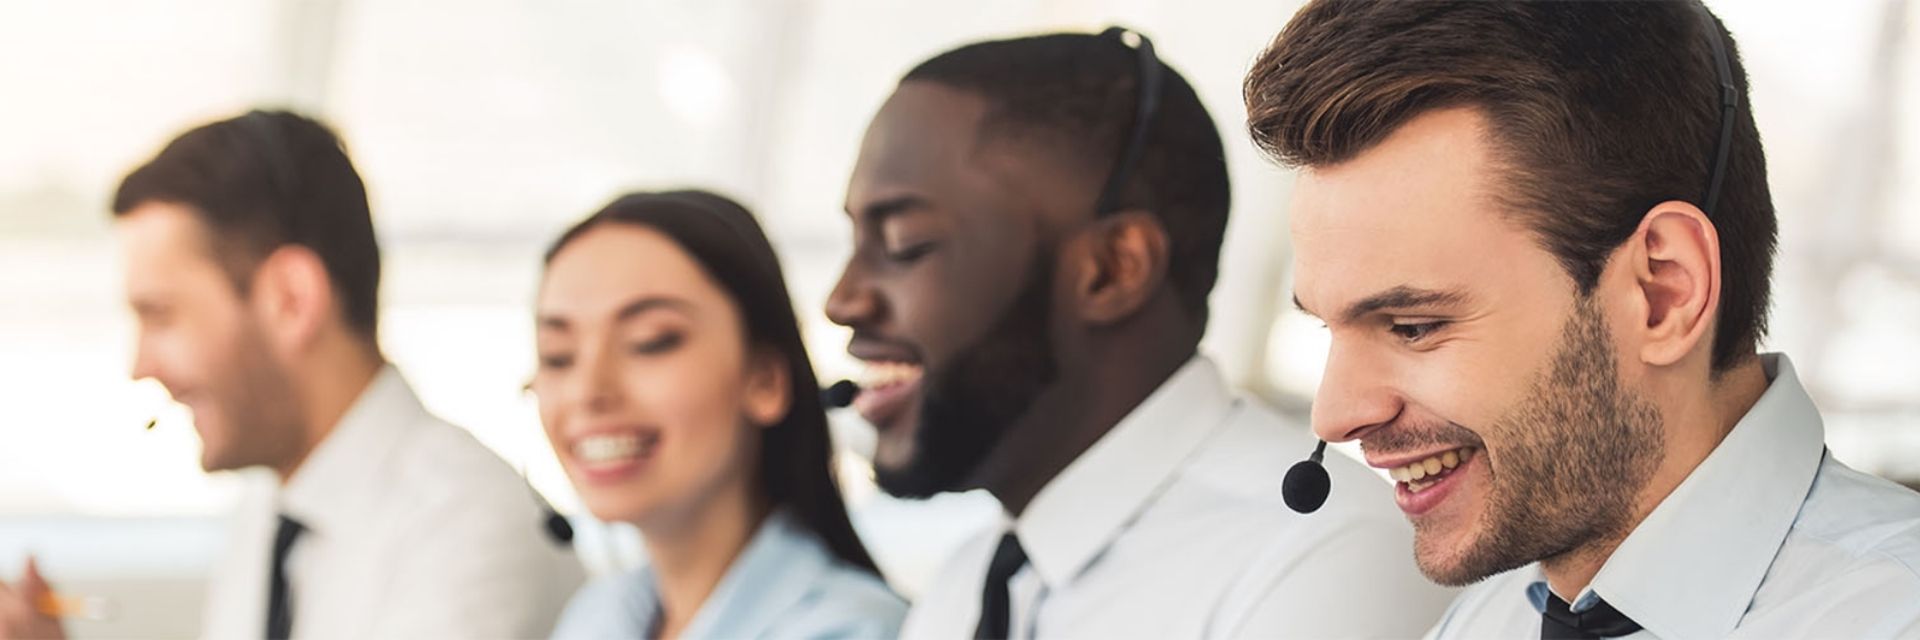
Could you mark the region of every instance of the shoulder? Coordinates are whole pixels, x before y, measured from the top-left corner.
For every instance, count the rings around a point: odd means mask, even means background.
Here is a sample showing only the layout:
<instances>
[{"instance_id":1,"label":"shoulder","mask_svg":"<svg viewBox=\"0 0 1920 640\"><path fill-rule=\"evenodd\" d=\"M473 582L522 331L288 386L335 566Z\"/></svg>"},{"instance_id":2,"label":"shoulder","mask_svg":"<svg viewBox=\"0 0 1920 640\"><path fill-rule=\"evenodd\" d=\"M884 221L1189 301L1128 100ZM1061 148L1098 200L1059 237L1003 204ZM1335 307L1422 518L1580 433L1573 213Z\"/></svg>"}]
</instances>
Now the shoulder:
<instances>
[{"instance_id":1,"label":"shoulder","mask_svg":"<svg viewBox=\"0 0 1920 640\"><path fill-rule=\"evenodd\" d=\"M388 504L389 517L395 522L432 527L441 537L490 538L498 542L521 542L520 533L544 533L546 510L544 502L519 473L467 431L422 411L410 418L388 463L379 471L384 477L380 499Z\"/></svg>"},{"instance_id":2,"label":"shoulder","mask_svg":"<svg viewBox=\"0 0 1920 640\"><path fill-rule=\"evenodd\" d=\"M1909 602L1904 609L1920 617L1920 493L1850 468L1829 456L1822 464L1813 485L1788 536L1769 569L1755 603L1756 610L1772 605L1816 604L1810 600L1827 600L1837 607L1883 598Z\"/></svg>"},{"instance_id":3,"label":"shoulder","mask_svg":"<svg viewBox=\"0 0 1920 640\"><path fill-rule=\"evenodd\" d=\"M1848 560L1842 566L1885 571L1920 588L1920 494L1884 479L1857 471L1829 456L1823 462L1787 543L1819 549L1832 560Z\"/></svg>"},{"instance_id":4,"label":"shoulder","mask_svg":"<svg viewBox=\"0 0 1920 640\"><path fill-rule=\"evenodd\" d=\"M1526 596L1528 585L1534 580L1535 570L1530 565L1493 576L1461 591L1428 634L1429 638L1515 637L1538 632L1539 615Z\"/></svg>"},{"instance_id":5,"label":"shoulder","mask_svg":"<svg viewBox=\"0 0 1920 640\"><path fill-rule=\"evenodd\" d=\"M905 600L891 590L879 576L853 566L836 562L819 577L806 598L783 617L780 632L784 636L813 638L897 638L908 608Z\"/></svg>"},{"instance_id":6,"label":"shoulder","mask_svg":"<svg viewBox=\"0 0 1920 640\"><path fill-rule=\"evenodd\" d=\"M649 586L650 580L644 568L596 578L579 589L568 602L553 632L552 637L570 639L599 638L644 637L651 623L655 599Z\"/></svg>"}]
</instances>

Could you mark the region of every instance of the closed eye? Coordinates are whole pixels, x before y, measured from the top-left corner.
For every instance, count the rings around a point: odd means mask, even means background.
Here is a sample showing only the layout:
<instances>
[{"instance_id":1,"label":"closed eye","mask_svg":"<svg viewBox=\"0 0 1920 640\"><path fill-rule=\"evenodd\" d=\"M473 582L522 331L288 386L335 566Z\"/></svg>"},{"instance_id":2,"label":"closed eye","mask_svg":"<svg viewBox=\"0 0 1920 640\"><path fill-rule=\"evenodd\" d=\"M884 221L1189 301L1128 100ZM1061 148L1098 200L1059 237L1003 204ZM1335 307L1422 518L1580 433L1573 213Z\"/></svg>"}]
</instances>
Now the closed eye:
<instances>
[{"instance_id":1,"label":"closed eye","mask_svg":"<svg viewBox=\"0 0 1920 640\"><path fill-rule=\"evenodd\" d=\"M1396 322L1390 325L1389 331L1409 343L1417 343L1427 338L1448 324L1446 321L1427 321L1429 322L1406 323Z\"/></svg>"},{"instance_id":2,"label":"closed eye","mask_svg":"<svg viewBox=\"0 0 1920 640\"><path fill-rule=\"evenodd\" d=\"M914 263L932 252L938 246L933 242L922 242L897 251L887 251L885 257L888 261L902 265Z\"/></svg>"},{"instance_id":3,"label":"closed eye","mask_svg":"<svg viewBox=\"0 0 1920 640\"><path fill-rule=\"evenodd\" d=\"M650 340L634 344L629 347L629 352L636 355L652 356L670 352L680 346L684 341L684 335L678 332L672 332Z\"/></svg>"}]
</instances>

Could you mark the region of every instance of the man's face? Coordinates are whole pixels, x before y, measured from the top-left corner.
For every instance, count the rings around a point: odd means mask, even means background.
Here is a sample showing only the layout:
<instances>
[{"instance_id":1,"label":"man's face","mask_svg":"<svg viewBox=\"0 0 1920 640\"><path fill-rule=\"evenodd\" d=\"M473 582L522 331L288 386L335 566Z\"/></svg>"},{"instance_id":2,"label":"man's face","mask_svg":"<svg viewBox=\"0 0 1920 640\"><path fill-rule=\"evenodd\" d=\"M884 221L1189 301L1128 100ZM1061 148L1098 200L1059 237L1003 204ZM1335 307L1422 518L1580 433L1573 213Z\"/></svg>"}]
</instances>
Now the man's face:
<instances>
[{"instance_id":1,"label":"man's face","mask_svg":"<svg viewBox=\"0 0 1920 640\"><path fill-rule=\"evenodd\" d=\"M1621 534L1630 527L1635 500L1663 456L1662 426L1653 405L1622 382L1612 327L1627 318L1603 292L1583 298L1552 254L1496 201L1498 172L1477 111L1457 109L1425 113L1350 162L1302 172L1291 207L1296 300L1303 309L1325 320L1332 334L1331 351L1313 409L1314 430L1328 441L1360 440L1369 465L1391 470L1398 504L1416 526L1415 553L1423 572L1439 583L1459 585Z\"/></svg>"},{"instance_id":2,"label":"man's face","mask_svg":"<svg viewBox=\"0 0 1920 640\"><path fill-rule=\"evenodd\" d=\"M1053 300L1053 250L1038 212L1057 206L1063 188L1033 174L1032 163L1013 157L1000 145L981 145L976 131L989 106L977 95L933 83L907 82L883 106L870 127L850 183L846 207L855 228L854 251L827 305L830 319L855 331L848 351L870 366L855 408L880 432L874 463L879 486L896 495L921 497L961 487L1007 430L1058 375L1048 328Z\"/></svg>"},{"instance_id":3,"label":"man's face","mask_svg":"<svg viewBox=\"0 0 1920 640\"><path fill-rule=\"evenodd\" d=\"M122 216L117 229L124 250L126 292L138 324L138 344L132 377L152 377L166 387L173 398L190 409L203 446L201 465L209 471L278 464L296 457L300 446L297 400L284 369L272 358L265 332L253 308L214 258L210 232L191 209L178 204L154 202L142 205Z\"/></svg>"}]
</instances>

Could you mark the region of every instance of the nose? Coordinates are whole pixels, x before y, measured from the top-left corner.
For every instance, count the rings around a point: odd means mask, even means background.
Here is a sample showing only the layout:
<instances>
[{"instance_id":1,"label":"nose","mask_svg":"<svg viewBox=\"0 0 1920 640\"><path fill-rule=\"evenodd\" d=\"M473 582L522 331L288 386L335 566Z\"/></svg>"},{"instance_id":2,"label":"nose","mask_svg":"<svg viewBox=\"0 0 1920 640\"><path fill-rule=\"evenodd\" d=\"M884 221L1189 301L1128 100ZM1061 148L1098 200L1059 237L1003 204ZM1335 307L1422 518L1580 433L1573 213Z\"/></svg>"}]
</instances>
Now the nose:
<instances>
[{"instance_id":1,"label":"nose","mask_svg":"<svg viewBox=\"0 0 1920 640\"><path fill-rule=\"evenodd\" d=\"M576 374L566 387L564 396L568 405L587 416L599 415L611 412L618 407L622 397L616 359L611 347L600 349L584 349L577 354Z\"/></svg>"},{"instance_id":2,"label":"nose","mask_svg":"<svg viewBox=\"0 0 1920 640\"><path fill-rule=\"evenodd\" d=\"M855 261L849 261L827 300L825 311L830 321L842 326L857 328L873 323L879 315L882 307L878 292L873 288L862 267Z\"/></svg>"},{"instance_id":3,"label":"nose","mask_svg":"<svg viewBox=\"0 0 1920 640\"><path fill-rule=\"evenodd\" d=\"M161 370L159 359L154 353L155 346L152 339L143 333L136 338L135 353L130 372L131 379L138 380L149 378L161 379Z\"/></svg>"},{"instance_id":4,"label":"nose","mask_svg":"<svg viewBox=\"0 0 1920 640\"><path fill-rule=\"evenodd\" d=\"M1312 428L1318 437L1329 442L1344 442L1362 438L1372 430L1392 421L1403 410L1404 400L1392 382L1391 369L1363 345L1344 344L1337 336L1329 353L1322 380L1311 409Z\"/></svg>"}]
</instances>

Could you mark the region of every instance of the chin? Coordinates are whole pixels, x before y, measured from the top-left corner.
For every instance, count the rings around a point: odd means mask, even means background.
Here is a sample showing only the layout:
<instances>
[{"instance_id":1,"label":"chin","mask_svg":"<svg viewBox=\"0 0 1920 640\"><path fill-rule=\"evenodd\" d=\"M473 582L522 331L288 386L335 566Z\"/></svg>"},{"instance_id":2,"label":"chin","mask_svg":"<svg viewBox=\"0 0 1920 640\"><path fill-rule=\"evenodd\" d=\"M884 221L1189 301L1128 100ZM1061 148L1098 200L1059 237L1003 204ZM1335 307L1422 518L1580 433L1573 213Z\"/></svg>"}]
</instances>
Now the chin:
<instances>
[{"instance_id":1,"label":"chin","mask_svg":"<svg viewBox=\"0 0 1920 640\"><path fill-rule=\"evenodd\" d=\"M1465 552L1475 543L1465 532L1454 531L1438 532L1416 527L1414 545L1415 562L1422 574L1435 583L1453 587L1464 586L1478 581L1487 576L1467 575Z\"/></svg>"},{"instance_id":2,"label":"chin","mask_svg":"<svg viewBox=\"0 0 1920 640\"><path fill-rule=\"evenodd\" d=\"M600 521L612 523L617 522L638 525L652 516L655 510L648 504L617 496L604 496L598 497L582 496L584 505L592 516Z\"/></svg>"}]
</instances>

